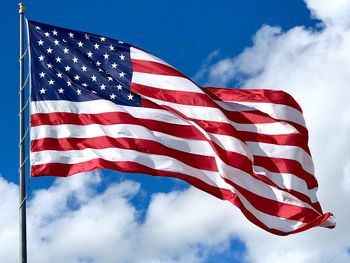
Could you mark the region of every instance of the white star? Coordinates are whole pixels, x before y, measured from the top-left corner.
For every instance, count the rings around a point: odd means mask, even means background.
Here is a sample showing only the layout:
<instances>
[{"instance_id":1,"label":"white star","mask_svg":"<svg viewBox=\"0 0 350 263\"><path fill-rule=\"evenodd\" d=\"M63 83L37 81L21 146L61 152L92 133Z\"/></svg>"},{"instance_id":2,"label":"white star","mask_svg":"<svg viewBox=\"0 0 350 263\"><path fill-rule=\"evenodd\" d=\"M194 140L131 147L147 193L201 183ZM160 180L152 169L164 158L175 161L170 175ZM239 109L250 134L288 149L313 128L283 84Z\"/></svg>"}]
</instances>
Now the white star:
<instances>
[{"instance_id":1,"label":"white star","mask_svg":"<svg viewBox=\"0 0 350 263\"><path fill-rule=\"evenodd\" d=\"M97 92L93 90L92 91L93 94L97 94Z\"/></svg>"},{"instance_id":2,"label":"white star","mask_svg":"<svg viewBox=\"0 0 350 263\"><path fill-rule=\"evenodd\" d=\"M42 55L40 56L39 57L39 61L43 61L44 60L44 56Z\"/></svg>"},{"instance_id":3,"label":"white star","mask_svg":"<svg viewBox=\"0 0 350 263\"><path fill-rule=\"evenodd\" d=\"M74 33L69 32L71 33L68 34L70 38L74 38Z\"/></svg>"},{"instance_id":4,"label":"white star","mask_svg":"<svg viewBox=\"0 0 350 263\"><path fill-rule=\"evenodd\" d=\"M54 85L54 83L55 81L51 79L51 80L48 81L49 85Z\"/></svg>"},{"instance_id":5,"label":"white star","mask_svg":"<svg viewBox=\"0 0 350 263\"><path fill-rule=\"evenodd\" d=\"M42 88L40 91L39 89L40 93L41 94L45 94L46 90L47 89Z\"/></svg>"},{"instance_id":6,"label":"white star","mask_svg":"<svg viewBox=\"0 0 350 263\"><path fill-rule=\"evenodd\" d=\"M123 85L119 84L116 86L118 90L122 90L122 86Z\"/></svg>"},{"instance_id":7,"label":"white star","mask_svg":"<svg viewBox=\"0 0 350 263\"><path fill-rule=\"evenodd\" d=\"M111 77L107 77L108 79L108 81L113 81L113 78Z\"/></svg>"},{"instance_id":8,"label":"white star","mask_svg":"<svg viewBox=\"0 0 350 263\"><path fill-rule=\"evenodd\" d=\"M81 90L80 89L76 89L78 90L76 91L78 95L81 95Z\"/></svg>"},{"instance_id":9,"label":"white star","mask_svg":"<svg viewBox=\"0 0 350 263\"><path fill-rule=\"evenodd\" d=\"M47 51L47 53L52 53L52 49L50 48L48 48Z\"/></svg>"},{"instance_id":10,"label":"white star","mask_svg":"<svg viewBox=\"0 0 350 263\"><path fill-rule=\"evenodd\" d=\"M85 35L85 39L88 39L86 40L90 39L88 35L86 33Z\"/></svg>"},{"instance_id":11,"label":"white star","mask_svg":"<svg viewBox=\"0 0 350 263\"><path fill-rule=\"evenodd\" d=\"M100 66L101 64L98 60L96 63L97 66Z\"/></svg>"},{"instance_id":12,"label":"white star","mask_svg":"<svg viewBox=\"0 0 350 263\"><path fill-rule=\"evenodd\" d=\"M71 81L67 81L67 86L72 86L71 83Z\"/></svg>"},{"instance_id":13,"label":"white star","mask_svg":"<svg viewBox=\"0 0 350 263\"><path fill-rule=\"evenodd\" d=\"M125 60L125 56L121 54L120 56L119 56L121 60Z\"/></svg>"},{"instance_id":14,"label":"white star","mask_svg":"<svg viewBox=\"0 0 350 263\"><path fill-rule=\"evenodd\" d=\"M100 89L103 90L105 90L106 87L103 83L101 86L100 84Z\"/></svg>"},{"instance_id":15,"label":"white star","mask_svg":"<svg viewBox=\"0 0 350 263\"><path fill-rule=\"evenodd\" d=\"M109 55L106 53L102 56L104 56L104 59L109 59Z\"/></svg>"},{"instance_id":16,"label":"white star","mask_svg":"<svg viewBox=\"0 0 350 263\"><path fill-rule=\"evenodd\" d=\"M110 51L114 51L114 47L111 45L109 46L110 50Z\"/></svg>"},{"instance_id":17,"label":"white star","mask_svg":"<svg viewBox=\"0 0 350 263\"><path fill-rule=\"evenodd\" d=\"M100 68L98 68L99 73L100 72L102 72L104 71Z\"/></svg>"},{"instance_id":18,"label":"white star","mask_svg":"<svg viewBox=\"0 0 350 263\"><path fill-rule=\"evenodd\" d=\"M110 99L115 99L116 97L117 96L113 93L110 95Z\"/></svg>"},{"instance_id":19,"label":"white star","mask_svg":"<svg viewBox=\"0 0 350 263\"><path fill-rule=\"evenodd\" d=\"M58 92L62 94L64 91L64 90L65 89L61 88L57 90L59 91Z\"/></svg>"},{"instance_id":20,"label":"white star","mask_svg":"<svg viewBox=\"0 0 350 263\"><path fill-rule=\"evenodd\" d=\"M45 77L46 73L42 72L38 75L40 75L40 79L41 78Z\"/></svg>"},{"instance_id":21,"label":"white star","mask_svg":"<svg viewBox=\"0 0 350 263\"><path fill-rule=\"evenodd\" d=\"M83 83L82 86L86 87L89 86L85 83Z\"/></svg>"},{"instance_id":22,"label":"white star","mask_svg":"<svg viewBox=\"0 0 350 263\"><path fill-rule=\"evenodd\" d=\"M39 30L42 29L38 26L36 26L35 29Z\"/></svg>"},{"instance_id":23,"label":"white star","mask_svg":"<svg viewBox=\"0 0 350 263\"><path fill-rule=\"evenodd\" d=\"M132 100L133 99L133 95L131 94L129 95L128 96L128 100Z\"/></svg>"},{"instance_id":24,"label":"white star","mask_svg":"<svg viewBox=\"0 0 350 263\"><path fill-rule=\"evenodd\" d=\"M65 54L68 54L69 49L65 47L63 50Z\"/></svg>"},{"instance_id":25,"label":"white star","mask_svg":"<svg viewBox=\"0 0 350 263\"><path fill-rule=\"evenodd\" d=\"M91 77L92 81L96 81L96 76L94 75Z\"/></svg>"},{"instance_id":26,"label":"white star","mask_svg":"<svg viewBox=\"0 0 350 263\"><path fill-rule=\"evenodd\" d=\"M52 68L53 66L53 65L49 63L50 64L47 64L48 69L49 68Z\"/></svg>"},{"instance_id":27,"label":"white star","mask_svg":"<svg viewBox=\"0 0 350 263\"><path fill-rule=\"evenodd\" d=\"M78 58L76 57L75 57L72 59L74 63L77 63L78 62Z\"/></svg>"},{"instance_id":28,"label":"white star","mask_svg":"<svg viewBox=\"0 0 350 263\"><path fill-rule=\"evenodd\" d=\"M89 58L93 58L92 57L93 54L90 50L87 54Z\"/></svg>"},{"instance_id":29,"label":"white star","mask_svg":"<svg viewBox=\"0 0 350 263\"><path fill-rule=\"evenodd\" d=\"M50 35L50 33L46 32L44 33L45 37L49 37Z\"/></svg>"},{"instance_id":30,"label":"white star","mask_svg":"<svg viewBox=\"0 0 350 263\"><path fill-rule=\"evenodd\" d=\"M114 68L114 69L118 66L116 65L118 64L115 63L111 64L112 68Z\"/></svg>"},{"instance_id":31,"label":"white star","mask_svg":"<svg viewBox=\"0 0 350 263\"><path fill-rule=\"evenodd\" d=\"M124 74L126 73L122 72L118 74L120 75L120 77L122 78L126 75Z\"/></svg>"},{"instance_id":32,"label":"white star","mask_svg":"<svg viewBox=\"0 0 350 263\"><path fill-rule=\"evenodd\" d=\"M107 39L105 37L100 37L101 41L103 42Z\"/></svg>"},{"instance_id":33,"label":"white star","mask_svg":"<svg viewBox=\"0 0 350 263\"><path fill-rule=\"evenodd\" d=\"M87 71L87 67L84 65L81 67L84 73L85 72Z\"/></svg>"},{"instance_id":34,"label":"white star","mask_svg":"<svg viewBox=\"0 0 350 263\"><path fill-rule=\"evenodd\" d=\"M56 62L61 63L61 58L60 57L56 57Z\"/></svg>"},{"instance_id":35,"label":"white star","mask_svg":"<svg viewBox=\"0 0 350 263\"><path fill-rule=\"evenodd\" d=\"M119 44L123 44L125 42L121 41L118 41Z\"/></svg>"},{"instance_id":36,"label":"white star","mask_svg":"<svg viewBox=\"0 0 350 263\"><path fill-rule=\"evenodd\" d=\"M80 41L78 43L79 48L80 47L83 47L83 44L85 44Z\"/></svg>"},{"instance_id":37,"label":"white star","mask_svg":"<svg viewBox=\"0 0 350 263\"><path fill-rule=\"evenodd\" d=\"M55 30L52 31L52 32L54 36L57 36L58 32Z\"/></svg>"},{"instance_id":38,"label":"white star","mask_svg":"<svg viewBox=\"0 0 350 263\"><path fill-rule=\"evenodd\" d=\"M40 40L38 41L38 45L43 45L44 41Z\"/></svg>"},{"instance_id":39,"label":"white star","mask_svg":"<svg viewBox=\"0 0 350 263\"><path fill-rule=\"evenodd\" d=\"M55 41L54 39L54 44L57 45L59 45L59 41L56 39Z\"/></svg>"},{"instance_id":40,"label":"white star","mask_svg":"<svg viewBox=\"0 0 350 263\"><path fill-rule=\"evenodd\" d=\"M65 68L65 71L70 71L71 67L67 65Z\"/></svg>"},{"instance_id":41,"label":"white star","mask_svg":"<svg viewBox=\"0 0 350 263\"><path fill-rule=\"evenodd\" d=\"M79 80L80 78L80 76L79 75L75 75L74 78L75 80Z\"/></svg>"},{"instance_id":42,"label":"white star","mask_svg":"<svg viewBox=\"0 0 350 263\"><path fill-rule=\"evenodd\" d=\"M57 77L62 78L62 73L57 73L57 75L56 73Z\"/></svg>"},{"instance_id":43,"label":"white star","mask_svg":"<svg viewBox=\"0 0 350 263\"><path fill-rule=\"evenodd\" d=\"M99 46L96 42L94 46L96 48L94 49L99 49L100 44Z\"/></svg>"}]
</instances>

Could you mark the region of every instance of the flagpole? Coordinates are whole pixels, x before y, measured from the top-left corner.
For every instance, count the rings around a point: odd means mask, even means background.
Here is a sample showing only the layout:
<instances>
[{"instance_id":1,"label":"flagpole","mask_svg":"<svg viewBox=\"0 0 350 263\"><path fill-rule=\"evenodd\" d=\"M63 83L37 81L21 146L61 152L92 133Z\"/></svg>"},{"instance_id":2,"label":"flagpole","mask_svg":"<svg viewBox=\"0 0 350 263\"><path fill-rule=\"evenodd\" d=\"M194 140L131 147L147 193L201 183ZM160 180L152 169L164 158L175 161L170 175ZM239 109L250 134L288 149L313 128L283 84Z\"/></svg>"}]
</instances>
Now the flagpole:
<instances>
[{"instance_id":1,"label":"flagpole","mask_svg":"<svg viewBox=\"0 0 350 263\"><path fill-rule=\"evenodd\" d=\"M24 47L24 13L25 7L23 3L20 3L19 6L20 28L20 57L19 61L20 67L20 79L19 102L20 111L19 114L19 130L20 134L19 143L19 172L20 188L19 209L19 213L20 247L20 263L27 263L27 247L26 224L26 193L25 162L26 164L25 155L25 118L24 111L25 113L24 98L24 58L25 54Z\"/></svg>"}]
</instances>

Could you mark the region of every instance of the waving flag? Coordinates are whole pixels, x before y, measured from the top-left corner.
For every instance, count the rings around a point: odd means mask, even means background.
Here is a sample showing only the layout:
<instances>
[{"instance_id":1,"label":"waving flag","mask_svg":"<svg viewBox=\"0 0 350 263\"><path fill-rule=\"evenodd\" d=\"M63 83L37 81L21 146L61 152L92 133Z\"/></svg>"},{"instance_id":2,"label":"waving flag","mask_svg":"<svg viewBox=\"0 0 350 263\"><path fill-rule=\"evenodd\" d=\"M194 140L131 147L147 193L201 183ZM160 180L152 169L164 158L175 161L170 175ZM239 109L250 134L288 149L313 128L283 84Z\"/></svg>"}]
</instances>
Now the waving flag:
<instances>
[{"instance_id":1,"label":"waving flag","mask_svg":"<svg viewBox=\"0 0 350 263\"><path fill-rule=\"evenodd\" d=\"M164 61L136 47L110 38L30 21L28 21L31 69L31 176L69 176L76 173L105 168L130 173L138 173L179 178L221 199L230 201L238 207L248 219L260 227L275 234L284 235L299 232L318 225L331 228L335 226L334 218L331 213L323 213L316 196L317 182L314 176L313 163L308 146L308 134L300 107L291 96L281 91L202 88Z\"/></svg>"}]
</instances>

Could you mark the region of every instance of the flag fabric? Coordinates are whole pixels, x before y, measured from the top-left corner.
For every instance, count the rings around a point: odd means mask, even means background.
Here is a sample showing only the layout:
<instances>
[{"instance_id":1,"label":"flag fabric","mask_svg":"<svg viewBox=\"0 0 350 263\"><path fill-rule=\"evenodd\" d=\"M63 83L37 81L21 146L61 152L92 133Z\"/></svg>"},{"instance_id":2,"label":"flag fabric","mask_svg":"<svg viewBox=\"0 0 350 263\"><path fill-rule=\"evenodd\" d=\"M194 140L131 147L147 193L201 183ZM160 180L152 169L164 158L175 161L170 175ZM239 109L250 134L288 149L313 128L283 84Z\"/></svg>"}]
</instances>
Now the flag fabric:
<instances>
[{"instance_id":1,"label":"flag fabric","mask_svg":"<svg viewBox=\"0 0 350 263\"><path fill-rule=\"evenodd\" d=\"M31 91L31 147L31 176L66 176L98 169L111 169L116 171L179 178L204 191L235 204L251 222L274 234L287 235L318 226L331 228L335 226L334 216L330 213L323 213L316 196L318 184L314 174L313 163L308 145L308 135L301 109L292 97L283 91L204 88L199 86L169 64L145 51L126 43L106 37L31 21L27 21L30 51Z\"/></svg>"}]
</instances>

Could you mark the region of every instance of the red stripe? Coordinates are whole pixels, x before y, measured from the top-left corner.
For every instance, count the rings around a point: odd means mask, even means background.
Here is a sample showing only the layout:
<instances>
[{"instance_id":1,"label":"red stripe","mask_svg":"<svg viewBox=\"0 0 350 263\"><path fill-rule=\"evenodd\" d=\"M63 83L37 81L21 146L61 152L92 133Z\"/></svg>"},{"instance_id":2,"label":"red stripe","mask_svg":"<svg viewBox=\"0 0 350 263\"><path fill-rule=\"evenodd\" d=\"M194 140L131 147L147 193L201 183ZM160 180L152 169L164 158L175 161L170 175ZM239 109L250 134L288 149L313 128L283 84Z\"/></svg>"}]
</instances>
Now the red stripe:
<instances>
[{"instance_id":1,"label":"red stripe","mask_svg":"<svg viewBox=\"0 0 350 263\"><path fill-rule=\"evenodd\" d=\"M308 132L307 128L302 125L299 124L291 121L274 118L267 114L263 112L257 110L255 111L242 111L238 112L221 109L224 112L228 119L237 123L244 124L256 124L273 123L277 123L282 122L287 123L299 131L299 133L307 139L308 137Z\"/></svg>"},{"instance_id":2,"label":"red stripe","mask_svg":"<svg viewBox=\"0 0 350 263\"><path fill-rule=\"evenodd\" d=\"M223 111L228 118L233 121L237 123L244 124L254 124L271 123L282 122L287 123L295 128L303 135L307 138L308 134L308 131L306 127L297 123L287 120L280 119L274 118L267 114L263 112L257 110L251 111L239 111L241 112L230 111L223 109Z\"/></svg>"},{"instance_id":3,"label":"red stripe","mask_svg":"<svg viewBox=\"0 0 350 263\"><path fill-rule=\"evenodd\" d=\"M289 173L294 175L300 178L305 181L309 189L312 189L319 186L318 185L316 178L311 174L307 172L302 168L300 163L296 161L287 159L279 158L268 157L258 156L254 156L254 165L263 167L272 172L279 173Z\"/></svg>"},{"instance_id":4,"label":"red stripe","mask_svg":"<svg viewBox=\"0 0 350 263\"><path fill-rule=\"evenodd\" d=\"M152 98L168 102L186 105L200 106L207 107L218 108L217 104L205 94L196 92L182 91L166 90L166 86L162 89L152 87L134 83L131 83L131 88L132 92L146 96Z\"/></svg>"},{"instance_id":5,"label":"red stripe","mask_svg":"<svg viewBox=\"0 0 350 263\"><path fill-rule=\"evenodd\" d=\"M211 88L207 87L202 89L211 97L215 100L228 101L254 102L263 102L279 104L286 105L294 108L301 112L302 110L298 103L294 99L292 96L285 92L280 90L255 89L248 89L218 88Z\"/></svg>"},{"instance_id":6,"label":"red stripe","mask_svg":"<svg viewBox=\"0 0 350 263\"><path fill-rule=\"evenodd\" d=\"M179 71L173 68L163 64L156 62L143 60L133 59L131 60L132 64L134 73L135 72L163 75L173 76L177 76L187 78L186 76Z\"/></svg>"},{"instance_id":7,"label":"red stripe","mask_svg":"<svg viewBox=\"0 0 350 263\"><path fill-rule=\"evenodd\" d=\"M51 125L70 124L81 125L98 124L102 125L123 124L130 124L141 125L154 131L158 131L179 137L190 139L206 140L205 136L192 126L166 123L164 122L146 119L138 119L125 112L110 112L95 114L79 114L60 112L55 113L39 113L31 115L31 127L42 125ZM276 135L268 135L243 131L237 131L238 136L241 140L246 141L272 143L270 144L297 146L303 148L306 152L310 154L309 148L307 146L307 138L306 138L300 134ZM222 131L220 127L227 124L220 124L213 123L216 127L211 128L211 132L218 134L230 135Z\"/></svg>"},{"instance_id":8,"label":"red stripe","mask_svg":"<svg viewBox=\"0 0 350 263\"><path fill-rule=\"evenodd\" d=\"M274 229L267 226L259 220L249 211L245 207L236 195L230 191L209 185L198 179L184 174L167 171L156 170L133 162L111 162L100 159L95 159L90 161L73 165L65 164L53 163L42 165L36 165L32 166L31 173L32 176L49 176L53 174L57 176L69 176L76 173L90 171L100 169L110 169L130 173L142 173L159 176L171 177L181 179L202 190L207 192L212 195L224 200L228 200L239 208L250 221L269 232L279 235L286 235L299 232L318 225L328 219L331 215L330 213L314 218L303 227L289 232Z\"/></svg>"},{"instance_id":9,"label":"red stripe","mask_svg":"<svg viewBox=\"0 0 350 263\"><path fill-rule=\"evenodd\" d=\"M311 155L309 148L307 144L308 139L303 135L299 134L275 135L268 135L245 131L238 131L238 134L240 138L244 139L245 142L260 142L273 144L280 145L295 146L299 147L303 149L309 154Z\"/></svg>"},{"instance_id":10,"label":"red stripe","mask_svg":"<svg viewBox=\"0 0 350 263\"><path fill-rule=\"evenodd\" d=\"M256 209L267 214L280 217L287 219L294 220L305 223L320 215L313 210L306 207L297 206L292 204L282 203L275 200L269 199L251 192L228 179L224 178L224 180L230 184L242 194Z\"/></svg>"},{"instance_id":11,"label":"red stripe","mask_svg":"<svg viewBox=\"0 0 350 263\"><path fill-rule=\"evenodd\" d=\"M110 112L95 114L80 114L60 112L55 113L40 113L31 115L31 126L34 127L42 125L54 125L67 124L82 125L97 124L102 125L125 124L130 124L139 125L147 128L151 130L161 132L181 138L201 140L206 140L205 136L199 132L194 126L174 124L154 120L146 119L142 119L136 118L125 112Z\"/></svg>"},{"instance_id":12,"label":"red stripe","mask_svg":"<svg viewBox=\"0 0 350 263\"><path fill-rule=\"evenodd\" d=\"M63 138L59 139L55 138L47 138L36 140L32 140L31 147L31 152L36 152L46 150L68 151L69 150L80 150L88 148L95 149L116 148L125 149L129 149L145 153L169 156L197 169L212 171L218 171L215 160L215 158L198 154L192 154L167 147L160 143L153 141L144 139L122 138L114 138L106 136L101 137L87 138Z\"/></svg>"},{"instance_id":13,"label":"red stripe","mask_svg":"<svg viewBox=\"0 0 350 263\"><path fill-rule=\"evenodd\" d=\"M310 197L306 195L295 190L291 189L282 188L280 187L268 178L265 176L255 173L254 176L257 179L277 189L287 192L296 197L300 200L306 203L307 203L320 213L322 213L322 210L320 205L319 202L313 203L310 198Z\"/></svg>"}]
</instances>

